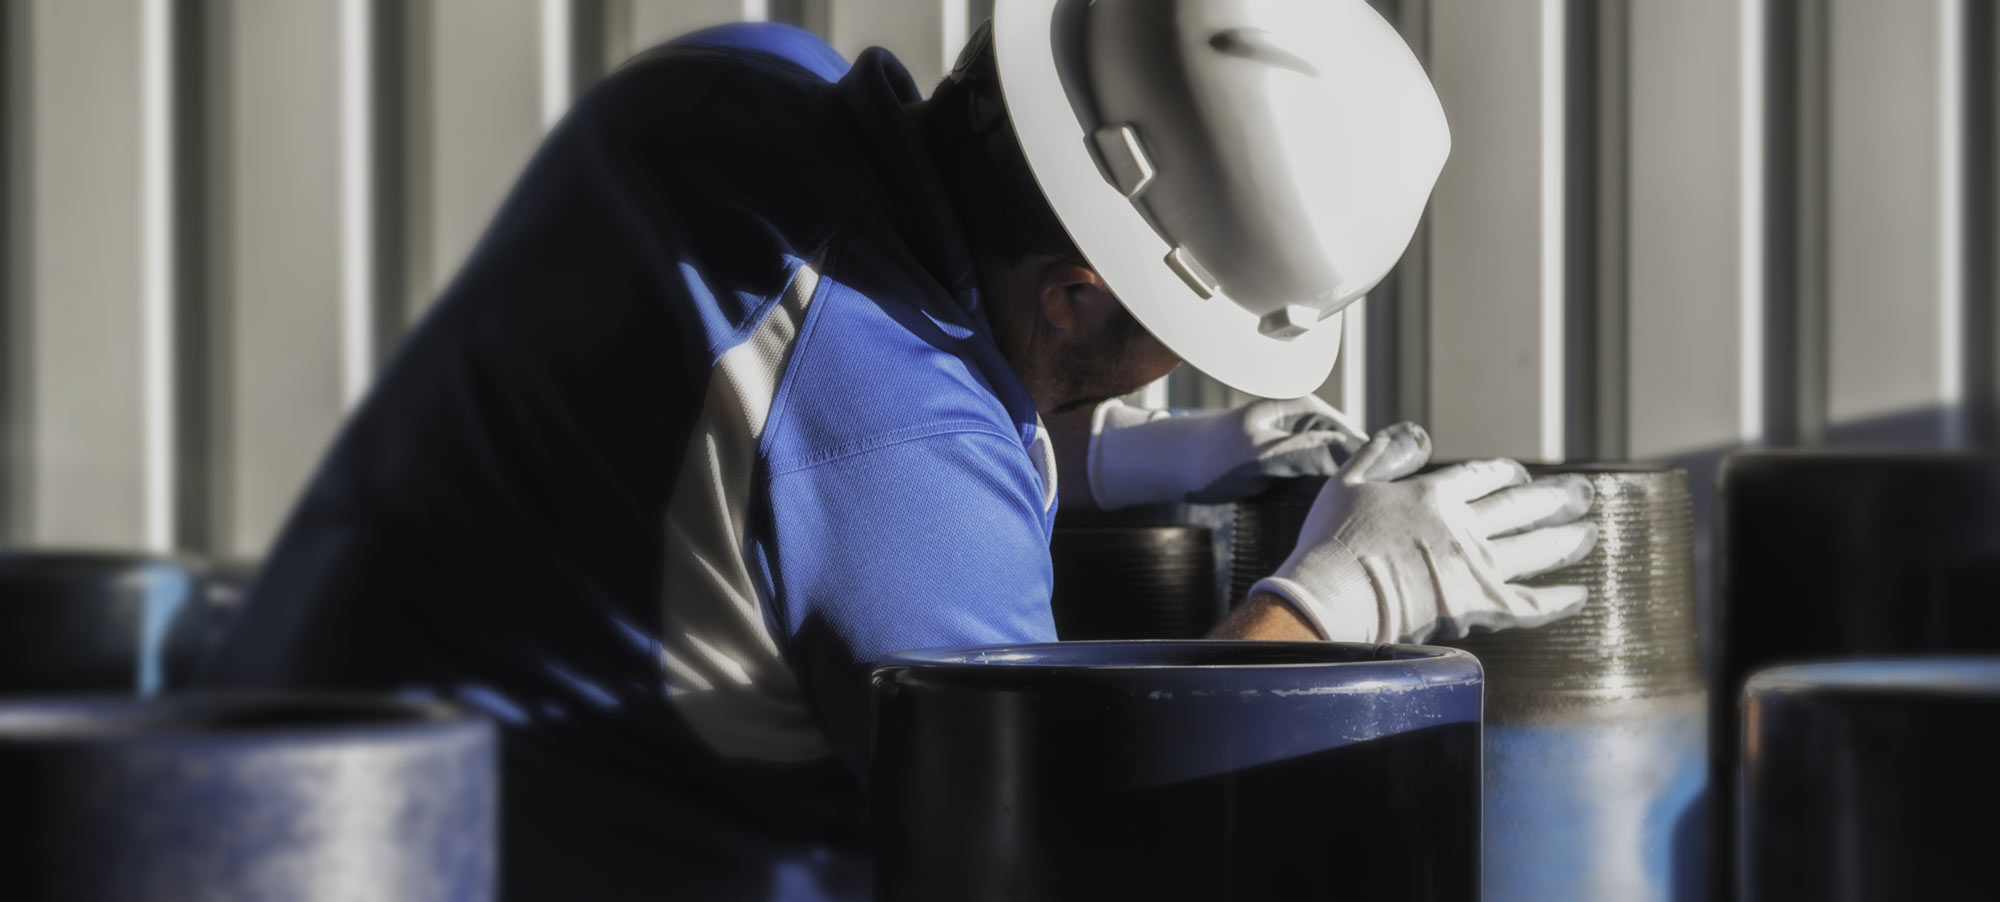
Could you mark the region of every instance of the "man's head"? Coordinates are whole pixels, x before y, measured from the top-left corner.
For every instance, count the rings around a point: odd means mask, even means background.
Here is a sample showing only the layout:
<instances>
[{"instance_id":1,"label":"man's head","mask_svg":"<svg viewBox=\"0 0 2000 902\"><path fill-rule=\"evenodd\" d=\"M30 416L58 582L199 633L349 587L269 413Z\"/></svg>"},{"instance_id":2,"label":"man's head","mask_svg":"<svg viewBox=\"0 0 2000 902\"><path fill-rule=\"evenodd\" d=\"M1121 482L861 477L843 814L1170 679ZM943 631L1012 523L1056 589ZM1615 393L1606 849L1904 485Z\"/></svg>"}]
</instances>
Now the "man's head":
<instances>
[{"instance_id":1,"label":"man's head","mask_svg":"<svg viewBox=\"0 0 2000 902\"><path fill-rule=\"evenodd\" d=\"M1132 391L1170 372L1180 360L1135 320L1087 262L1044 199L1019 148L1001 100L989 41L975 38L953 73L915 113L928 147L959 214L974 257L981 293L1001 349L1043 413L1063 412Z\"/></svg>"},{"instance_id":2,"label":"man's head","mask_svg":"<svg viewBox=\"0 0 2000 902\"><path fill-rule=\"evenodd\" d=\"M1032 253L1009 263L984 257L979 264L980 281L999 346L1032 395L1038 411L1047 414L1064 413L1136 390L1172 371L1181 361L1124 309L1096 272L1080 261Z\"/></svg>"},{"instance_id":3,"label":"man's head","mask_svg":"<svg viewBox=\"0 0 2000 902\"><path fill-rule=\"evenodd\" d=\"M994 6L994 17L937 98L957 105L937 122L963 134L975 163L997 173L1032 172L1032 179L952 177L961 188L1044 206L1023 224L1061 222L1082 258L1052 249L1061 260L1085 259L1149 333L1205 374L1246 393L1276 398L1302 396L1325 382L1343 343L1342 312L1388 273L1413 236L1450 144L1441 106L1420 63L1394 27L1363 0L1012 0ZM1045 235L1036 227L984 238L987 247L1008 248L1008 237ZM992 213L981 204L965 203L962 211L972 224Z\"/></svg>"}]
</instances>

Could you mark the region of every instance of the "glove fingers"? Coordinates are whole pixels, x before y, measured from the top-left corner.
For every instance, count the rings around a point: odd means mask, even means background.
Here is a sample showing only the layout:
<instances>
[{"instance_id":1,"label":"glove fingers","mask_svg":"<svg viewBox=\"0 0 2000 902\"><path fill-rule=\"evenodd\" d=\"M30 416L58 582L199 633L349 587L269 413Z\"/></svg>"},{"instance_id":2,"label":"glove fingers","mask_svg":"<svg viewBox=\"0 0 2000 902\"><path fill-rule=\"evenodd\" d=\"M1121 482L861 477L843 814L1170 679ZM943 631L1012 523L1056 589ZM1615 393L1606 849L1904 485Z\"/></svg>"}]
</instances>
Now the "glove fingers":
<instances>
[{"instance_id":1,"label":"glove fingers","mask_svg":"<svg viewBox=\"0 0 2000 902\"><path fill-rule=\"evenodd\" d=\"M1379 461L1390 453L1390 446L1395 440L1391 433L1404 424L1397 424L1379 432L1375 436L1350 458L1348 463L1339 475L1339 481L1351 485L1359 484L1368 481L1368 472Z\"/></svg>"},{"instance_id":2,"label":"glove fingers","mask_svg":"<svg viewBox=\"0 0 2000 902\"><path fill-rule=\"evenodd\" d=\"M1589 522L1576 522L1493 539L1490 543L1495 568L1501 579L1508 582L1543 573L1573 564L1587 556L1594 546L1597 538L1597 526Z\"/></svg>"},{"instance_id":3,"label":"glove fingers","mask_svg":"<svg viewBox=\"0 0 2000 902\"><path fill-rule=\"evenodd\" d=\"M1390 482L1414 473L1428 462L1431 450L1430 439L1426 431L1414 423L1405 422L1392 425L1380 431L1351 458L1341 473L1341 481L1351 485L1369 482Z\"/></svg>"},{"instance_id":4,"label":"glove fingers","mask_svg":"<svg viewBox=\"0 0 2000 902\"><path fill-rule=\"evenodd\" d=\"M1280 434L1300 436L1306 435L1327 436L1340 450L1340 457L1344 460L1350 458L1371 439L1354 428L1349 420L1332 418L1317 414L1305 414L1294 420L1279 424Z\"/></svg>"},{"instance_id":5,"label":"glove fingers","mask_svg":"<svg viewBox=\"0 0 2000 902\"><path fill-rule=\"evenodd\" d=\"M1340 437L1339 443L1350 456L1369 441L1369 436L1349 417L1318 397L1309 395L1296 399L1273 403L1273 418L1269 426L1281 432L1292 434L1308 432L1332 432Z\"/></svg>"},{"instance_id":6,"label":"glove fingers","mask_svg":"<svg viewBox=\"0 0 2000 902\"><path fill-rule=\"evenodd\" d=\"M1312 395L1308 395L1298 398L1266 402L1267 406L1265 425L1277 431L1288 433L1322 430L1330 430L1336 428L1338 414L1325 400Z\"/></svg>"},{"instance_id":7,"label":"glove fingers","mask_svg":"<svg viewBox=\"0 0 2000 902\"><path fill-rule=\"evenodd\" d=\"M1587 478L1572 474L1552 478L1536 480L1524 486L1506 488L1469 503L1475 517L1474 530L1479 536L1503 536L1571 522L1588 512L1594 499L1594 490Z\"/></svg>"},{"instance_id":8,"label":"glove fingers","mask_svg":"<svg viewBox=\"0 0 2000 902\"><path fill-rule=\"evenodd\" d=\"M1184 500L1198 504L1232 503L1249 499L1268 489L1277 479L1329 475L1339 470L1333 449L1318 443L1319 447L1300 447L1281 452L1270 453L1223 473L1212 482L1187 494Z\"/></svg>"},{"instance_id":9,"label":"glove fingers","mask_svg":"<svg viewBox=\"0 0 2000 902\"><path fill-rule=\"evenodd\" d=\"M1348 459L1347 450L1340 441L1341 436L1332 432L1310 432L1294 436L1276 444L1260 455L1259 465L1266 475L1276 477L1331 476L1337 473L1343 461Z\"/></svg>"},{"instance_id":10,"label":"glove fingers","mask_svg":"<svg viewBox=\"0 0 2000 902\"><path fill-rule=\"evenodd\" d=\"M1195 503L1224 503L1244 500L1264 491L1277 479L1334 476L1346 458L1346 450L1340 443L1338 435L1330 432L1314 432L1289 437L1260 450L1256 459L1237 466L1219 476L1211 483L1187 494L1186 500Z\"/></svg>"},{"instance_id":11,"label":"glove fingers","mask_svg":"<svg viewBox=\"0 0 2000 902\"><path fill-rule=\"evenodd\" d=\"M1469 502L1508 487L1526 484L1531 480L1524 466L1513 460L1503 458L1464 463L1418 477L1418 481L1433 484L1447 502Z\"/></svg>"}]
</instances>

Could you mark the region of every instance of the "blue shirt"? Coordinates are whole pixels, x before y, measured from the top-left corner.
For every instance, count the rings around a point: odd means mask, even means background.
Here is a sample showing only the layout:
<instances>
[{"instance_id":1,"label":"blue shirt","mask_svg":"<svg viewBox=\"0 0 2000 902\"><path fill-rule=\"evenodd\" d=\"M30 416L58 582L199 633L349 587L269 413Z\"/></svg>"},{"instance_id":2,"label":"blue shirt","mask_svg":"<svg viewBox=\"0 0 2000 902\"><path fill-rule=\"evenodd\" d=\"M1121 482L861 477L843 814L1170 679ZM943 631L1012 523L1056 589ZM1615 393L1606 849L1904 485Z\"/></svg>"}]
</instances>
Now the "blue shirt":
<instances>
[{"instance_id":1,"label":"blue shirt","mask_svg":"<svg viewBox=\"0 0 2000 902\"><path fill-rule=\"evenodd\" d=\"M210 684L354 689L446 697L488 713L504 726L504 886L510 898L866 898L867 662L894 650L926 646L1054 640L1047 547L1056 498L1053 459L1026 391L995 345L957 217L904 105L921 99L907 72L885 51L869 50L848 69L831 49L798 29L760 24L699 33L647 54L590 92L546 140L461 272L394 357L309 484L208 675Z\"/></svg>"}]
</instances>

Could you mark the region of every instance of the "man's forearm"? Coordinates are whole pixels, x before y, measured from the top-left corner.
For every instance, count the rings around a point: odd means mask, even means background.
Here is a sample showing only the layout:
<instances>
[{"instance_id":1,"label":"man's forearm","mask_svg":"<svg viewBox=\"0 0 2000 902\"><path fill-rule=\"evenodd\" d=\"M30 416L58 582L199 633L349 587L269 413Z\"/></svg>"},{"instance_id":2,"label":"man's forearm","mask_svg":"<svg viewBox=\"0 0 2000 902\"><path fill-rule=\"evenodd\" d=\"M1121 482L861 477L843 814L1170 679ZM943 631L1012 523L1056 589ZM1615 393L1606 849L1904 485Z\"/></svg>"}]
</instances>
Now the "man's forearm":
<instances>
[{"instance_id":1,"label":"man's forearm","mask_svg":"<svg viewBox=\"0 0 2000 902\"><path fill-rule=\"evenodd\" d=\"M1236 639L1314 641L1322 638L1307 621L1291 604L1276 596L1268 594L1255 594L1234 610L1207 635L1211 639Z\"/></svg>"}]
</instances>

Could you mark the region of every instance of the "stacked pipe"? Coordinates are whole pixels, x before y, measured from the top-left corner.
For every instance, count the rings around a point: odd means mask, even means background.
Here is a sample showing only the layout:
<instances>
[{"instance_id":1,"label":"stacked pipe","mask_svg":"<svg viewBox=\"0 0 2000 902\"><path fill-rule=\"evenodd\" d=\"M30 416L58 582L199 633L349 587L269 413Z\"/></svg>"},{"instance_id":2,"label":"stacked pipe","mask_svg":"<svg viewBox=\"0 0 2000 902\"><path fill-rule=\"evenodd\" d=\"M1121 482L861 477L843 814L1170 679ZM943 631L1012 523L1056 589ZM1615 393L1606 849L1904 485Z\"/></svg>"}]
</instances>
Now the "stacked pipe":
<instances>
[{"instance_id":1,"label":"stacked pipe","mask_svg":"<svg viewBox=\"0 0 2000 902\"><path fill-rule=\"evenodd\" d=\"M1748 680L1743 696L1743 757L1740 788L1743 861L1740 888L1743 902L1786 902L1797 899L1838 899L1856 902L1970 902L2000 897L1993 875L1993 854L2000 846L2000 767L1995 766L1995 746L2000 743L2000 657L1844 661L1782 666L1761 671Z\"/></svg>"},{"instance_id":2,"label":"stacked pipe","mask_svg":"<svg viewBox=\"0 0 2000 902\"><path fill-rule=\"evenodd\" d=\"M69 692L148 694L179 686L188 679L220 627L225 608L212 602L206 568L194 561L179 557L87 551L0 550L0 695Z\"/></svg>"},{"instance_id":3,"label":"stacked pipe","mask_svg":"<svg viewBox=\"0 0 2000 902\"><path fill-rule=\"evenodd\" d=\"M1579 614L1539 629L1501 631L1446 644L1472 651L1485 668L1489 687L1486 720L1485 898L1491 902L1560 899L1672 900L1697 895L1704 876L1706 760L1705 699L1695 627L1692 561L1692 506L1685 472L1673 469L1585 464L1531 467L1537 478L1575 472L1589 478L1597 497L1588 518L1599 527L1598 546L1577 565L1528 581L1532 584L1581 584L1591 597Z\"/></svg>"},{"instance_id":4,"label":"stacked pipe","mask_svg":"<svg viewBox=\"0 0 2000 902\"><path fill-rule=\"evenodd\" d=\"M494 897L496 751L492 725L446 709L365 698L310 696L168 696L151 699L15 700L0 702L0 864L7 883L6 898L20 902L125 902L129 900L395 900L399 902L486 902Z\"/></svg>"},{"instance_id":5,"label":"stacked pipe","mask_svg":"<svg viewBox=\"0 0 2000 902\"><path fill-rule=\"evenodd\" d=\"M5 898L22 902L105 902L140 899L398 900L402 902L484 902L494 897L496 747L490 724L447 709L365 697L277 695L210 696L175 694L193 674L236 605L242 568L215 568L181 557L109 552L9 550L0 553L0 868L6 875Z\"/></svg>"},{"instance_id":6,"label":"stacked pipe","mask_svg":"<svg viewBox=\"0 0 2000 902\"><path fill-rule=\"evenodd\" d=\"M1057 525L1051 544L1054 586L1051 602L1058 635L1063 640L1116 639L1188 639L1202 637L1216 622L1220 612L1215 593L1215 557L1210 528L1186 524L1103 523L1092 525Z\"/></svg>"},{"instance_id":7,"label":"stacked pipe","mask_svg":"<svg viewBox=\"0 0 2000 902\"><path fill-rule=\"evenodd\" d=\"M1479 899L1480 674L1471 656L1451 649L1310 642L1066 642L1038 645L910 652L883 660L874 674L873 811L877 849L876 897L886 901L1185 899L1224 900L1360 899L1413 902Z\"/></svg>"},{"instance_id":8,"label":"stacked pipe","mask_svg":"<svg viewBox=\"0 0 2000 902\"><path fill-rule=\"evenodd\" d=\"M1736 777L1749 736L1739 737L1738 698L1754 673L1772 665L1802 660L1830 660L2000 652L2000 475L2000 458L1972 454L1793 451L1733 453L1722 468L1719 519L1722 593L1714 615L1717 668L1712 775L1719 787ZM1716 899L1728 899L1735 888L1729 875L1764 865L1756 861L1731 862L1738 849L1771 849L1770 839L1736 834L1743 821L1728 795L1720 795L1714 826L1718 859ZM1949 842L1964 834L1936 818L1915 817L1908 830ZM1864 745L1842 746L1837 735L1821 746L1824 757L1873 755ZM1917 785L1932 775L1913 772L1880 779L1873 793L1894 787L1900 778ZM1897 898L1938 898L1913 891ZM1790 824L1766 817L1765 824Z\"/></svg>"}]
</instances>

